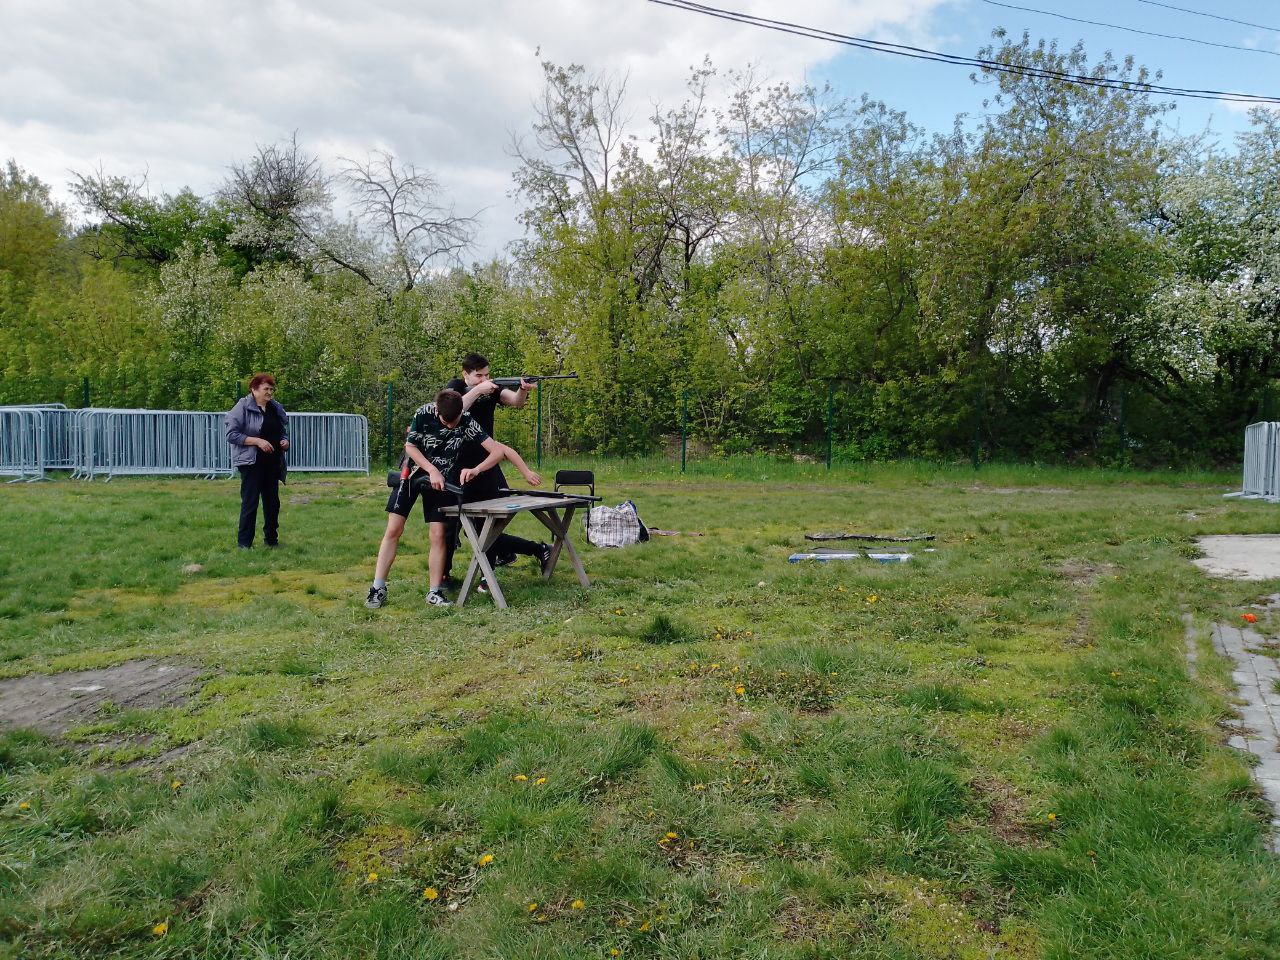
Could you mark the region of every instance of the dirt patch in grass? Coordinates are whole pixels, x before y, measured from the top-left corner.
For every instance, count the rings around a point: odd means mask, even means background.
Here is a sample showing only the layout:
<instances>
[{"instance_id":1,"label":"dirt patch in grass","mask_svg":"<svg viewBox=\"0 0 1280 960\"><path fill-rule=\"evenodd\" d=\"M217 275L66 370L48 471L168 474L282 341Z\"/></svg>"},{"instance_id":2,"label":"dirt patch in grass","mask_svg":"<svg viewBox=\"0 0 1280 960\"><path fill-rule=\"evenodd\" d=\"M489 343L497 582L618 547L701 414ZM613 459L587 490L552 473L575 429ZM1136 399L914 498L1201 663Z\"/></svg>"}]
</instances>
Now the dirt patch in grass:
<instances>
[{"instance_id":1,"label":"dirt patch in grass","mask_svg":"<svg viewBox=\"0 0 1280 960\"><path fill-rule=\"evenodd\" d=\"M1058 574L1066 579L1073 587L1078 589L1090 587L1102 576L1113 575L1116 567L1108 563L1097 563L1075 560L1069 560L1060 565L1056 570Z\"/></svg>"},{"instance_id":2,"label":"dirt patch in grass","mask_svg":"<svg viewBox=\"0 0 1280 960\"><path fill-rule=\"evenodd\" d=\"M50 734L58 734L96 717L101 707L108 702L121 709L139 709L179 705L192 691L196 680L205 670L187 663L144 659L132 661L101 669L67 672L51 675L33 674L0 682L0 728L27 728Z\"/></svg>"},{"instance_id":3,"label":"dirt patch in grass","mask_svg":"<svg viewBox=\"0 0 1280 960\"><path fill-rule=\"evenodd\" d=\"M1025 804L1012 785L996 777L976 777L969 784L987 809L987 823L997 838L1013 846L1043 846L1044 842L1031 828L1025 810Z\"/></svg>"},{"instance_id":4,"label":"dirt patch in grass","mask_svg":"<svg viewBox=\"0 0 1280 960\"><path fill-rule=\"evenodd\" d=\"M1056 495L1069 494L1078 492L1067 488L1034 486L1018 487L988 487L976 484L966 488L967 492L1003 495L1026 493Z\"/></svg>"}]
</instances>

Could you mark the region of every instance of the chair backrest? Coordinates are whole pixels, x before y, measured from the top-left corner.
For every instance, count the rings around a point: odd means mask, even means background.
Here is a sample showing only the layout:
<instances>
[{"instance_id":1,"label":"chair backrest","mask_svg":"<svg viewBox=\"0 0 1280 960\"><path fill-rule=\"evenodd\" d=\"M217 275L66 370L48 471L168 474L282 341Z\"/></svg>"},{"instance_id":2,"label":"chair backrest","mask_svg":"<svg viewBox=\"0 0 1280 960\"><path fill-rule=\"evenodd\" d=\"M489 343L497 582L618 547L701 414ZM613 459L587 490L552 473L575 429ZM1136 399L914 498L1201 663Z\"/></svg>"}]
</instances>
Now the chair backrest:
<instances>
[{"instance_id":1,"label":"chair backrest","mask_svg":"<svg viewBox=\"0 0 1280 960\"><path fill-rule=\"evenodd\" d=\"M588 487L591 495L595 497L595 485L594 472L590 470L571 470L567 469L557 471L554 483L554 489L558 492L562 486L569 486ZM590 511L588 507L585 517L585 522L588 530L590 526Z\"/></svg>"},{"instance_id":2,"label":"chair backrest","mask_svg":"<svg viewBox=\"0 0 1280 960\"><path fill-rule=\"evenodd\" d=\"M589 470L558 470L555 476L555 487L557 491L563 486L586 486L590 488L592 496L595 492L595 485L594 472Z\"/></svg>"}]
</instances>

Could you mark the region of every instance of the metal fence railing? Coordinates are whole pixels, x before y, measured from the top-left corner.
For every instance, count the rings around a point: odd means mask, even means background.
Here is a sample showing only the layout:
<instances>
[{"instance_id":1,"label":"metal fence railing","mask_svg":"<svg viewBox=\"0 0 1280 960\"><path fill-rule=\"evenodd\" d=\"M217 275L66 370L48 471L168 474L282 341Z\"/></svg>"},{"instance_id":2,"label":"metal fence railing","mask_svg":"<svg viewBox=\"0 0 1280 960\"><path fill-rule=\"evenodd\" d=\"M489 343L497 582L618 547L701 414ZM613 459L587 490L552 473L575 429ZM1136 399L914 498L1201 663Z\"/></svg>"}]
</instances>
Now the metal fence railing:
<instances>
[{"instance_id":1,"label":"metal fence railing","mask_svg":"<svg viewBox=\"0 0 1280 960\"><path fill-rule=\"evenodd\" d=\"M1225 496L1246 499L1264 499L1274 502L1280 499L1280 422L1258 422L1247 426L1245 432L1242 490Z\"/></svg>"},{"instance_id":2,"label":"metal fence railing","mask_svg":"<svg viewBox=\"0 0 1280 960\"><path fill-rule=\"evenodd\" d=\"M290 448L287 459L290 471L355 472L369 472L369 436L367 418L354 414L298 412L289 415Z\"/></svg>"},{"instance_id":3,"label":"metal fence railing","mask_svg":"<svg viewBox=\"0 0 1280 960\"><path fill-rule=\"evenodd\" d=\"M231 450L225 438L223 412L90 408L71 410L58 406L0 407L0 475L18 480L43 480L48 470L70 470L75 478L194 475L212 478L232 475ZM291 448L287 456L291 471L368 471L368 425L365 417L353 414L297 413L290 415Z\"/></svg>"}]
</instances>

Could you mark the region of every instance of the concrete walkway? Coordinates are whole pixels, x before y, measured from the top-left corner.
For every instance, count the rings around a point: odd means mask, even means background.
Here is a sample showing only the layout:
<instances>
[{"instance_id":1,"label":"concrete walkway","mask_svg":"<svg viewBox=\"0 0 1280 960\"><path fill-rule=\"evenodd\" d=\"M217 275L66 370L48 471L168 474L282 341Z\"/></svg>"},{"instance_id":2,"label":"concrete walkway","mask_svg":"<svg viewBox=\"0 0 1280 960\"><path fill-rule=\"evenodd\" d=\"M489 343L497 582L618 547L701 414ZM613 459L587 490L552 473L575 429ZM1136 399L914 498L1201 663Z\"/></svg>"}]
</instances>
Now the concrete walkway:
<instances>
[{"instance_id":1,"label":"concrete walkway","mask_svg":"<svg viewBox=\"0 0 1280 960\"><path fill-rule=\"evenodd\" d=\"M1232 677L1243 704L1237 708L1244 730L1228 738L1229 745L1248 752L1258 759L1252 773L1273 810L1271 845L1273 851L1280 852L1280 798L1280 694L1277 690L1277 683L1280 679L1280 661L1261 652L1268 640L1251 629L1215 623L1212 628L1213 645L1218 652L1233 663Z\"/></svg>"}]
</instances>

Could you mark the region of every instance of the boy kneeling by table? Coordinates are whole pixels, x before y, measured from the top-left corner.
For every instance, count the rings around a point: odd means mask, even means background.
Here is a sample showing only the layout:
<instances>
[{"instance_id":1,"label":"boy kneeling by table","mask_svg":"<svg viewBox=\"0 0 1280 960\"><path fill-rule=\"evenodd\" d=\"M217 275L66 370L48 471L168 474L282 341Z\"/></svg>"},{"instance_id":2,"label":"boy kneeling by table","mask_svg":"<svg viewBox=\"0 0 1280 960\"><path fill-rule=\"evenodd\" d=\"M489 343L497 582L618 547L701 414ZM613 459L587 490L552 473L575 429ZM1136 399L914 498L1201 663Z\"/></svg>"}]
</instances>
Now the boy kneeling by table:
<instances>
[{"instance_id":1,"label":"boy kneeling by table","mask_svg":"<svg viewBox=\"0 0 1280 960\"><path fill-rule=\"evenodd\" d=\"M541 476L529 468L513 449L492 439L468 412L464 412L461 394L446 388L437 394L434 401L423 405L416 411L410 424L404 449L411 463L409 477L392 490L387 506L388 523L378 551L374 580L366 599L366 608L381 608L387 601L386 578L395 559L399 541L414 503L422 499L424 519L429 525L429 592L425 601L439 607L452 606L442 587L446 545L446 518L439 510L457 503L456 497L445 490L447 479L453 476L464 445L477 442L488 456L476 466L457 471L457 482L463 486L506 458L513 463L531 486L540 486ZM413 484L413 478L425 473L430 485Z\"/></svg>"}]
</instances>

